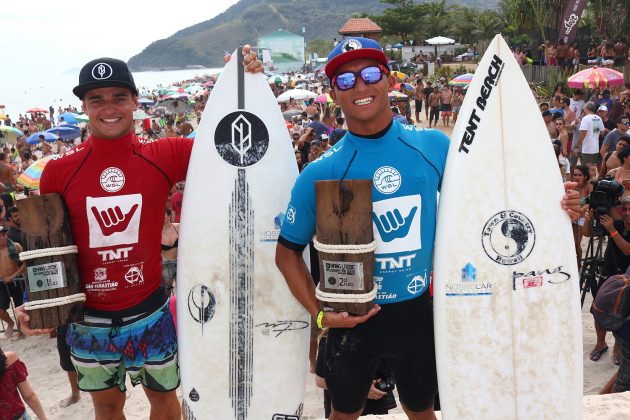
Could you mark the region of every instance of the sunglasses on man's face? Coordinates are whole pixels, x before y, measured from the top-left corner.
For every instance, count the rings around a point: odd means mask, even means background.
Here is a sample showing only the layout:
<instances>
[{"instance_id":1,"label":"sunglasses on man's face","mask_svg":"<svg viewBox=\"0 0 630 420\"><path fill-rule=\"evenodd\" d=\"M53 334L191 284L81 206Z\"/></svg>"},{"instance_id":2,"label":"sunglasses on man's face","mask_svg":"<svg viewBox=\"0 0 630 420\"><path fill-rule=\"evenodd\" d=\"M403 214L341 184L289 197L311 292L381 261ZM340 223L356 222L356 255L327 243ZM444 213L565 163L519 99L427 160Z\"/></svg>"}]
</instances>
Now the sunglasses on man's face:
<instances>
[{"instance_id":1,"label":"sunglasses on man's face","mask_svg":"<svg viewBox=\"0 0 630 420\"><path fill-rule=\"evenodd\" d=\"M333 79L332 83L337 86L338 89L343 90L348 90L353 88L356 84L358 75L362 79L365 84L374 84L378 82L382 79L383 73L387 73L386 69L380 66L369 66L362 69L358 72L344 72L336 75Z\"/></svg>"}]
</instances>

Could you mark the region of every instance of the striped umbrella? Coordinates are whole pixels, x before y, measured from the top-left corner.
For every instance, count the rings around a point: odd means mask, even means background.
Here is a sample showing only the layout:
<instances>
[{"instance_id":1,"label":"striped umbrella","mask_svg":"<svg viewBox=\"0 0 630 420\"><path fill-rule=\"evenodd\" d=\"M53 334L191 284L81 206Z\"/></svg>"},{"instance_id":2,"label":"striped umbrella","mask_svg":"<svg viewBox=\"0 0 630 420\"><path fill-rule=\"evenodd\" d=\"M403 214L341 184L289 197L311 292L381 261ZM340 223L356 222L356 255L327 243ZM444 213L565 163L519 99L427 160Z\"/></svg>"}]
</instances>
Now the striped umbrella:
<instances>
[{"instance_id":1,"label":"striped umbrella","mask_svg":"<svg viewBox=\"0 0 630 420\"><path fill-rule=\"evenodd\" d=\"M36 161L32 164L18 177L17 182L26 187L30 189L39 189L41 176L45 166L50 160L58 157L58 155L52 155L40 159Z\"/></svg>"},{"instance_id":2,"label":"striped umbrella","mask_svg":"<svg viewBox=\"0 0 630 420\"><path fill-rule=\"evenodd\" d=\"M624 79L623 74L610 68L601 68L597 66L580 71L568 78L567 85L571 88L593 88L598 87L603 88L607 87L622 86L624 83Z\"/></svg>"},{"instance_id":3,"label":"striped umbrella","mask_svg":"<svg viewBox=\"0 0 630 420\"><path fill-rule=\"evenodd\" d=\"M474 75L470 73L465 73L467 74L460 75L452 79L448 84L454 86L467 86L470 84L472 79Z\"/></svg>"}]
</instances>

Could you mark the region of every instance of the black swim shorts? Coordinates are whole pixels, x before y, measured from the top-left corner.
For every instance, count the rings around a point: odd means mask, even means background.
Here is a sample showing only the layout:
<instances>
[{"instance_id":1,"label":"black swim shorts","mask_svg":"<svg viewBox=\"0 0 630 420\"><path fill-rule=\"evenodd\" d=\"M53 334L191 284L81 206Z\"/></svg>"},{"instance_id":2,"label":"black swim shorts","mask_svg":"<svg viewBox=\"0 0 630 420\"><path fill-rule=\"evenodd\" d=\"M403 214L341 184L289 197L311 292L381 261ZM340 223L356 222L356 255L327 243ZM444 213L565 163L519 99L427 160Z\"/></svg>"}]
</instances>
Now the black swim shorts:
<instances>
[{"instance_id":1,"label":"black swim shorts","mask_svg":"<svg viewBox=\"0 0 630 420\"><path fill-rule=\"evenodd\" d=\"M432 305L427 292L418 298L393 304L382 305L380 312L365 323L352 328L331 328L328 334L326 353L325 380L335 410L344 413L353 413L361 410L365 404L375 370L381 359L385 359L395 378L401 403L411 411L420 412L432 407L437 390L437 380L434 342Z\"/></svg>"}]
</instances>

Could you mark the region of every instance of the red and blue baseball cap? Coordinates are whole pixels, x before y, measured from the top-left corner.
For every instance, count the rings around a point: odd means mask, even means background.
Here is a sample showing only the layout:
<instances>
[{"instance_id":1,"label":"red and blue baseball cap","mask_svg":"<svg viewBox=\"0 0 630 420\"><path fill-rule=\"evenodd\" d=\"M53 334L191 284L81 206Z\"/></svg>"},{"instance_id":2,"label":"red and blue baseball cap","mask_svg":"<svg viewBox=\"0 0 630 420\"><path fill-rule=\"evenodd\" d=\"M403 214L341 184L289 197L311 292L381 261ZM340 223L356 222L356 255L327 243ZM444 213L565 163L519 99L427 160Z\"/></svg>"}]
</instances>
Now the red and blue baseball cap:
<instances>
[{"instance_id":1,"label":"red and blue baseball cap","mask_svg":"<svg viewBox=\"0 0 630 420\"><path fill-rule=\"evenodd\" d=\"M82 100L86 92L93 89L107 87L120 87L127 88L137 95L138 93L132 74L124 61L111 58L105 57L93 60L84 65L79 74L79 84L73 89L73 93Z\"/></svg>"},{"instance_id":2,"label":"red and blue baseball cap","mask_svg":"<svg viewBox=\"0 0 630 420\"><path fill-rule=\"evenodd\" d=\"M350 37L342 40L329 54L327 63L325 67L326 76L331 80L335 75L339 67L350 61L362 58L372 59L382 64L389 70L388 59L379 43L371 39L360 37Z\"/></svg>"}]
</instances>

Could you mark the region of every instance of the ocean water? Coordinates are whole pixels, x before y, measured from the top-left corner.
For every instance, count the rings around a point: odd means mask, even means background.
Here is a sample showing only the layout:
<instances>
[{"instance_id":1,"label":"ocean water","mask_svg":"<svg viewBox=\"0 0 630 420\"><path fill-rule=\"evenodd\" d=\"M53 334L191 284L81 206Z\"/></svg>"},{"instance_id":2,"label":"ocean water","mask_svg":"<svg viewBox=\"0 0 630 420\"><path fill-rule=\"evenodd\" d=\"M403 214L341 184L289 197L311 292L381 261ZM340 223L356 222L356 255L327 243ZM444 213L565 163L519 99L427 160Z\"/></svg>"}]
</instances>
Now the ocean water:
<instances>
[{"instance_id":1,"label":"ocean water","mask_svg":"<svg viewBox=\"0 0 630 420\"><path fill-rule=\"evenodd\" d=\"M15 71L8 73L0 72L0 105L5 105L4 112L10 116L13 121L17 121L18 114L24 114L27 109L37 107L47 109L51 105L57 110L58 106L66 107L71 104L80 110L81 102L72 94L72 90L78 83L79 68L74 69L57 74L44 67L41 71ZM210 75L219 72L222 68L209 68L205 69L193 69L166 71L134 72L133 74L136 85L140 91L151 90L159 86L168 86L173 83L203 75Z\"/></svg>"}]
</instances>

